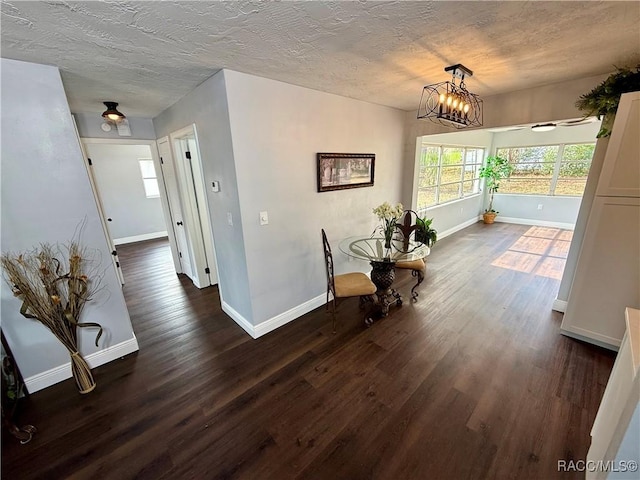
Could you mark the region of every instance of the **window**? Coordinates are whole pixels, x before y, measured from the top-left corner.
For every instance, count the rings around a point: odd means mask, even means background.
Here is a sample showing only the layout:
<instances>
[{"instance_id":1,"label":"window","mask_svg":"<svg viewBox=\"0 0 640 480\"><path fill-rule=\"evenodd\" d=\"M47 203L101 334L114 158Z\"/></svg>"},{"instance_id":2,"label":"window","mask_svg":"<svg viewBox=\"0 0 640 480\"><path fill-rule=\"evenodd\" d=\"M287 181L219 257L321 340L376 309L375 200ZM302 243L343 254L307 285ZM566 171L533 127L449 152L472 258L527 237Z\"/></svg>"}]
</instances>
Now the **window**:
<instances>
[{"instance_id":1,"label":"window","mask_svg":"<svg viewBox=\"0 0 640 480\"><path fill-rule=\"evenodd\" d=\"M429 144L422 144L419 163L418 194L417 209L421 210L431 206L449 202L475 194L479 192L479 171L482 165L484 154L484 148L468 147L442 146Z\"/></svg>"},{"instance_id":2,"label":"window","mask_svg":"<svg viewBox=\"0 0 640 480\"><path fill-rule=\"evenodd\" d=\"M596 144L588 144L566 144L528 147L506 148L497 148L497 155L507 159L514 168L508 180L501 181L499 193L568 196L582 196Z\"/></svg>"},{"instance_id":3,"label":"window","mask_svg":"<svg viewBox=\"0 0 640 480\"><path fill-rule=\"evenodd\" d=\"M159 197L159 188L153 160L149 159L139 159L139 161L146 197L149 198L155 198Z\"/></svg>"}]
</instances>

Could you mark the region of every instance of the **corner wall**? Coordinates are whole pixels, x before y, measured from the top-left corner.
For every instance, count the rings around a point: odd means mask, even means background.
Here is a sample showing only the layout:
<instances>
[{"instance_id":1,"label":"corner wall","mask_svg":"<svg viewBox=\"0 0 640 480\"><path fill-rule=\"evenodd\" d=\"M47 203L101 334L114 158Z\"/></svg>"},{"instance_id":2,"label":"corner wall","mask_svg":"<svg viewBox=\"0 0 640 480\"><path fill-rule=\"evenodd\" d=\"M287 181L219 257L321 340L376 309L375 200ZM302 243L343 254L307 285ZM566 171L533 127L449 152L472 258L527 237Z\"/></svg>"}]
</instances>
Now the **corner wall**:
<instances>
[{"instance_id":1,"label":"corner wall","mask_svg":"<svg viewBox=\"0 0 640 480\"><path fill-rule=\"evenodd\" d=\"M94 342L96 330L83 328L78 332L80 350L93 367L137 350L138 346L132 328L121 287L112 263L107 241L99 216L58 69L54 67L1 59L1 111L2 117L1 176L1 252L19 252L32 249L43 242L64 244L70 240L81 223L86 222L81 237L82 244L97 253L98 271L104 271L102 289L95 299L86 304L82 321L100 323L106 329L96 349ZM0 286L2 327L29 390L34 391L70 377L69 354L54 336L37 321L24 318L19 312L21 304L3 281Z\"/></svg>"},{"instance_id":2,"label":"corner wall","mask_svg":"<svg viewBox=\"0 0 640 480\"><path fill-rule=\"evenodd\" d=\"M403 163L404 112L398 110L241 73L225 70L234 157L237 171L247 263L254 316L253 323L258 329L276 327L324 303L326 292L326 277L320 231L324 228L332 245L338 274L346 270L370 271L368 263L355 261L346 265L346 257L338 249L338 242L348 236L371 233L378 222L371 210L385 201L396 203L400 200ZM374 186L317 193L317 165L316 156L317 152L376 153ZM260 226L259 211L268 211L269 225Z\"/></svg>"},{"instance_id":3,"label":"corner wall","mask_svg":"<svg viewBox=\"0 0 640 480\"><path fill-rule=\"evenodd\" d=\"M195 123L206 190L217 262L219 285L223 309L234 318L243 318L250 324L253 317L241 217L240 202L241 192L238 187L229 119L224 71L220 71L208 79L153 120L155 130L160 138ZM210 186L212 181L218 181L220 186L219 192L213 192ZM231 215L233 225L229 225L228 215Z\"/></svg>"}]
</instances>

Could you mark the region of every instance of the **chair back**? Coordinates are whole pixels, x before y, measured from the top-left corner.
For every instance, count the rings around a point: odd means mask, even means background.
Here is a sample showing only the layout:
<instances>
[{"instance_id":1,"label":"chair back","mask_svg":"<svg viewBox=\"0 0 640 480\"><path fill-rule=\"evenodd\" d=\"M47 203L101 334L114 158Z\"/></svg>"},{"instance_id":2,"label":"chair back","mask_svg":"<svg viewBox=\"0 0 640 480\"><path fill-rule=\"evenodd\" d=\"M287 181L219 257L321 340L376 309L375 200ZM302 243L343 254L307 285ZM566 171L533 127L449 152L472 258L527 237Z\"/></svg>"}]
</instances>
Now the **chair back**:
<instances>
[{"instance_id":1,"label":"chair back","mask_svg":"<svg viewBox=\"0 0 640 480\"><path fill-rule=\"evenodd\" d=\"M322 237L324 253L326 270L327 281L327 285L328 291L330 291L335 298L334 266L334 264L330 245L325 232L322 228Z\"/></svg>"},{"instance_id":2,"label":"chair back","mask_svg":"<svg viewBox=\"0 0 640 480\"><path fill-rule=\"evenodd\" d=\"M404 210L403 215L396 224L396 228L401 232L402 236L404 250L408 250L409 246L409 242L413 233L417 230L416 219L418 218L418 214L412 210Z\"/></svg>"}]
</instances>

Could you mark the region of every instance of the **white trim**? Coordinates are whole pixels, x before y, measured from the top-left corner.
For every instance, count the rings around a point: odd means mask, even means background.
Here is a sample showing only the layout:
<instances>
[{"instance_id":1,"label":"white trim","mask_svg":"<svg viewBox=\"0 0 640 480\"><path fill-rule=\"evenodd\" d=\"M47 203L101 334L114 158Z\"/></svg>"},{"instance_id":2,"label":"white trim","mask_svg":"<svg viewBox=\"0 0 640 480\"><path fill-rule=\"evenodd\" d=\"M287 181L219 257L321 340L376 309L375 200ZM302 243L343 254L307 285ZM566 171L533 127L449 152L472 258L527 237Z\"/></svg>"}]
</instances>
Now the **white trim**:
<instances>
[{"instance_id":1,"label":"white trim","mask_svg":"<svg viewBox=\"0 0 640 480\"><path fill-rule=\"evenodd\" d=\"M579 328L571 327L569 329L561 328L560 333L566 336L582 341L614 351L619 351L621 341L613 338L605 336Z\"/></svg>"},{"instance_id":2,"label":"white trim","mask_svg":"<svg viewBox=\"0 0 640 480\"><path fill-rule=\"evenodd\" d=\"M270 332L294 320L326 303L326 294L322 294L286 311L260 323L254 326L255 338L257 338Z\"/></svg>"},{"instance_id":3,"label":"white trim","mask_svg":"<svg viewBox=\"0 0 640 480\"><path fill-rule=\"evenodd\" d=\"M138 235L113 239L114 244L118 245L137 242L153 239L157 238L168 237L168 231L160 231L158 232L153 232L145 234Z\"/></svg>"},{"instance_id":4,"label":"white trim","mask_svg":"<svg viewBox=\"0 0 640 480\"><path fill-rule=\"evenodd\" d=\"M416 211L419 215L423 216L436 211L442 207L446 207L461 203L473 198L481 197L484 194L482 189L477 192L472 193L463 197L454 199L449 201L428 206Z\"/></svg>"},{"instance_id":5,"label":"white trim","mask_svg":"<svg viewBox=\"0 0 640 480\"><path fill-rule=\"evenodd\" d=\"M495 219L495 222L518 224L527 225L548 227L552 227L569 230L574 230L576 224L572 223L556 222L540 220L531 219L527 219L512 217L506 217L498 215Z\"/></svg>"},{"instance_id":6,"label":"white trim","mask_svg":"<svg viewBox=\"0 0 640 480\"><path fill-rule=\"evenodd\" d=\"M221 306L222 310L226 313L242 328L253 338L257 338L255 333L255 329L253 325L239 313L229 305L221 299Z\"/></svg>"},{"instance_id":7,"label":"white trim","mask_svg":"<svg viewBox=\"0 0 640 480\"><path fill-rule=\"evenodd\" d=\"M568 303L566 300L561 300L557 298L553 301L552 310L563 313L565 313Z\"/></svg>"},{"instance_id":8,"label":"white trim","mask_svg":"<svg viewBox=\"0 0 640 480\"><path fill-rule=\"evenodd\" d=\"M222 309L242 328L253 338L256 339L296 319L326 303L326 294L322 294L301 304L275 316L262 322L257 325L252 324L234 309L225 302L221 300Z\"/></svg>"},{"instance_id":9,"label":"white trim","mask_svg":"<svg viewBox=\"0 0 640 480\"><path fill-rule=\"evenodd\" d=\"M474 224L481 220L483 216L479 215L466 221L453 227L438 234L438 240L442 239Z\"/></svg>"},{"instance_id":10,"label":"white trim","mask_svg":"<svg viewBox=\"0 0 640 480\"><path fill-rule=\"evenodd\" d=\"M140 350L134 333L133 338L125 341L113 346L105 348L84 357L90 368L94 368ZM33 393L48 387L72 377L71 368L71 363L69 362L41 373L32 376L25 379L25 385L29 393Z\"/></svg>"},{"instance_id":11,"label":"white trim","mask_svg":"<svg viewBox=\"0 0 640 480\"><path fill-rule=\"evenodd\" d=\"M150 145L155 144L156 140L148 139L134 139L112 138L81 137L81 140L86 143L95 144L111 144L134 145Z\"/></svg>"}]
</instances>

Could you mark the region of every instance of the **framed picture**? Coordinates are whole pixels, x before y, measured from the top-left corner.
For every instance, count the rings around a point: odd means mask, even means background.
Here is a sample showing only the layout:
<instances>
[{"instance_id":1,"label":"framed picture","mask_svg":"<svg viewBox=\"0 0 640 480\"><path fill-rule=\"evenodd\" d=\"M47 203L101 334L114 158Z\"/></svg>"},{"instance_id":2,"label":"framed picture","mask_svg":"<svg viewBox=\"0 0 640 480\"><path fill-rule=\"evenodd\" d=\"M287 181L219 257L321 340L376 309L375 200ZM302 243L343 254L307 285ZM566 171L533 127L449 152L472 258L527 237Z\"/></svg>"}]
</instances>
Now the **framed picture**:
<instances>
[{"instance_id":1,"label":"framed picture","mask_svg":"<svg viewBox=\"0 0 640 480\"><path fill-rule=\"evenodd\" d=\"M361 187L374 186L374 178L375 154L343 153L317 153L317 176L318 192Z\"/></svg>"}]
</instances>

